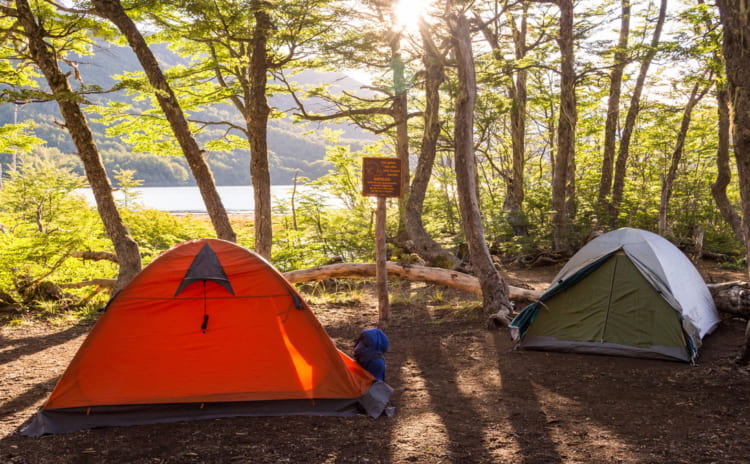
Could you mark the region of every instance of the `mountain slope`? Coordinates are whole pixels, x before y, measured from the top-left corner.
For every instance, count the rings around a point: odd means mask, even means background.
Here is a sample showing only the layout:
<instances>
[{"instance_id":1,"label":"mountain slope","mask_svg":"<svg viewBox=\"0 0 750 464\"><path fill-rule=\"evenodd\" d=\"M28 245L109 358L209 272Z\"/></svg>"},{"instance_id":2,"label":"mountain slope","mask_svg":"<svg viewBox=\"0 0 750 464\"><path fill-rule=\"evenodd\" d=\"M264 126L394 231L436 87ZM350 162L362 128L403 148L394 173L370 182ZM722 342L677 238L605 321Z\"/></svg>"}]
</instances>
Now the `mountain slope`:
<instances>
[{"instance_id":1,"label":"mountain slope","mask_svg":"<svg viewBox=\"0 0 750 464\"><path fill-rule=\"evenodd\" d=\"M375 137L349 124L318 124L307 126L298 125L286 118L271 120L269 124L268 139L272 184L290 184L296 174L314 179L326 173L331 166L323 160L328 143L321 135L325 127L342 132L342 141L357 148ZM106 137L104 125L90 122L110 176L117 169L132 169L136 171L135 178L143 180L146 186L169 185L186 185L194 183L183 157L167 157L144 153L135 153L132 147L119 138ZM21 105L0 105L0 125L30 119L36 122L35 135L46 141L46 147L59 150L63 155L58 155L56 150L47 150L54 156L61 156L76 170L82 173L82 166L72 154L76 152L72 141L62 126L56 102ZM108 89L115 85L114 75L141 70L135 55L126 47L104 46L91 56L80 57L79 70L85 84ZM250 185L250 149L238 149L230 153L210 152L208 159L218 185ZM301 84L332 83L337 90L356 90L361 84L343 74L305 71L294 77ZM214 121L230 121L242 125L242 119L233 107L221 104L213 106L206 111L192 116L199 119L209 118ZM162 44L152 47L164 68L187 61L172 53ZM279 95L270 99L270 105L281 112L293 107L292 97ZM122 91L89 97L128 103L129 99ZM10 160L9 154L0 154L0 162L7 165ZM198 140L204 144L208 134L198 134ZM225 129L214 129L213 134L223 134Z\"/></svg>"}]
</instances>

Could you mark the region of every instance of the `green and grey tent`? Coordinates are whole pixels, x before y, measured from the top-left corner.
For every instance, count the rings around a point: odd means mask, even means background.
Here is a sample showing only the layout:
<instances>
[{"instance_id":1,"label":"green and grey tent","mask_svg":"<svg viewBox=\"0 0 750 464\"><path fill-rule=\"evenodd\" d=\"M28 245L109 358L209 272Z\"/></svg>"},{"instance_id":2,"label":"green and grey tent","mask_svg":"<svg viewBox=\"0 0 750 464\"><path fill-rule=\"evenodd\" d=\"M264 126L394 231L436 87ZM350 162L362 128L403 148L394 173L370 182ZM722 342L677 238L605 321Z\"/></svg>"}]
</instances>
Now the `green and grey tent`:
<instances>
[{"instance_id":1,"label":"green and grey tent","mask_svg":"<svg viewBox=\"0 0 750 464\"><path fill-rule=\"evenodd\" d=\"M685 361L693 361L705 335L713 331L720 320L708 288L690 260L674 245L659 235L639 229L622 228L597 237L578 251L560 271L540 300L526 307L511 323L511 331L519 340L519 348Z\"/></svg>"}]
</instances>

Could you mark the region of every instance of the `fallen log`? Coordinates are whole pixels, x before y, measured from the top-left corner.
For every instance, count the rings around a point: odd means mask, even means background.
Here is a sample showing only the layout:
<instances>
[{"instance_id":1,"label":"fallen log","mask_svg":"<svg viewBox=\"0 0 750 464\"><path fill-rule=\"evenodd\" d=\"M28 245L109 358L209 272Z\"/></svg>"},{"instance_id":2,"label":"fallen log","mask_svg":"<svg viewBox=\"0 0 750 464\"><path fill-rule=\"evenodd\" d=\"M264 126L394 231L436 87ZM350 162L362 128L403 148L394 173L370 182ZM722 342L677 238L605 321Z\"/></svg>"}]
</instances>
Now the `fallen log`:
<instances>
[{"instance_id":1,"label":"fallen log","mask_svg":"<svg viewBox=\"0 0 750 464\"><path fill-rule=\"evenodd\" d=\"M727 282L707 285L716 305L718 311L747 319L750 319L750 282L738 281Z\"/></svg>"},{"instance_id":2,"label":"fallen log","mask_svg":"<svg viewBox=\"0 0 750 464\"><path fill-rule=\"evenodd\" d=\"M745 332L745 344L737 360L737 363L743 365L750 363L750 282L737 281L708 285L711 294L719 311L734 316L742 318L748 321Z\"/></svg>"},{"instance_id":3,"label":"fallen log","mask_svg":"<svg viewBox=\"0 0 750 464\"><path fill-rule=\"evenodd\" d=\"M446 269L420 266L405 266L392 262L388 262L386 268L389 277L398 277L408 280L425 282L450 287L476 295L481 297L481 288L476 277L460 272ZM373 278L375 274L375 263L340 263L301 270L290 271L283 274L291 283L298 283L336 278ZM509 291L509 299L514 300L535 301L541 296L541 292L510 286Z\"/></svg>"}]
</instances>

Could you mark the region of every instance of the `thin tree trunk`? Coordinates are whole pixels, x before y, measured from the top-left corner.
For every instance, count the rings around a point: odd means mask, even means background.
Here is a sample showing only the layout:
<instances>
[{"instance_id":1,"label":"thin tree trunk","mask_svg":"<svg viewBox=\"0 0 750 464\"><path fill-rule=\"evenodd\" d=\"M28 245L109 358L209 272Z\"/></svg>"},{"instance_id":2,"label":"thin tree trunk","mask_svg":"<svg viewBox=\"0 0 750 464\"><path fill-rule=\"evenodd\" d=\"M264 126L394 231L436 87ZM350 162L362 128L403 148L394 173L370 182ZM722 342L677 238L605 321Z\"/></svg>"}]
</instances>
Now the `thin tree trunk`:
<instances>
[{"instance_id":1,"label":"thin tree trunk","mask_svg":"<svg viewBox=\"0 0 750 464\"><path fill-rule=\"evenodd\" d=\"M250 99L248 107L250 111L245 115L247 124L251 150L251 164L250 169L254 192L254 207L255 251L266 259L270 259L272 247L272 217L270 172L268 158L267 129L270 110L266 95L268 64L267 51L268 39L273 27L267 8L262 0L252 0L251 7L254 12L256 22L251 45L252 51L250 73Z\"/></svg>"},{"instance_id":2,"label":"thin tree trunk","mask_svg":"<svg viewBox=\"0 0 750 464\"><path fill-rule=\"evenodd\" d=\"M424 227L422 219L424 200L431 176L437 150L437 145L440 133L440 100L439 87L445 79L443 60L430 36L426 22L422 21L419 25L425 50L423 59L425 67L425 95L424 130L419 157L406 203L406 229L410 242L410 250L416 253L432 266L451 268L456 260L455 256L441 246L430 237Z\"/></svg>"},{"instance_id":3,"label":"thin tree trunk","mask_svg":"<svg viewBox=\"0 0 750 464\"><path fill-rule=\"evenodd\" d=\"M208 213L218 238L235 242L236 237L218 192L210 169L203 156L203 151L195 140L180 106L155 57L132 19L128 17L119 0L92 0L94 13L112 22L123 34L139 60L150 83L154 88L156 98L180 145L200 191Z\"/></svg>"},{"instance_id":4,"label":"thin tree trunk","mask_svg":"<svg viewBox=\"0 0 750 464\"><path fill-rule=\"evenodd\" d=\"M408 233L406 229L407 217L407 204L409 193L410 167L409 158L408 113L408 103L407 99L408 87L405 75L405 65L401 51L402 32L393 31L390 41L392 78L393 84L393 98L392 111L396 132L395 148L397 157L401 160L402 169L400 182L402 195L398 200L399 212L398 235L403 236ZM391 11L395 11L396 0L391 1ZM396 23L399 19L392 16L392 22Z\"/></svg>"},{"instance_id":5,"label":"thin tree trunk","mask_svg":"<svg viewBox=\"0 0 750 464\"><path fill-rule=\"evenodd\" d=\"M294 231L298 231L298 225L295 200L296 196L297 188L298 176L299 172L298 170L295 174L293 181L293 186L292 193L290 201L291 205L291 209L293 229Z\"/></svg>"},{"instance_id":6,"label":"thin tree trunk","mask_svg":"<svg viewBox=\"0 0 750 464\"><path fill-rule=\"evenodd\" d=\"M643 59L631 98L616 161L613 183L611 205L609 215L610 227L614 228L618 217L623 195L629 154L629 148L637 117L640 110L640 100L647 74L651 63L656 53L666 15L667 5L667 0L661 0L657 22L653 34L650 47Z\"/></svg>"},{"instance_id":7,"label":"thin tree trunk","mask_svg":"<svg viewBox=\"0 0 750 464\"><path fill-rule=\"evenodd\" d=\"M692 112L696 104L703 98L712 84L708 84L701 92L700 89L701 82L696 82L692 90L688 101L683 112L683 116L675 147L673 151L669 168L667 173L663 180L660 201L658 227L660 235L668 235L667 216L668 208L672 193L674 183L677 177L677 173L684 149L685 142L690 125Z\"/></svg>"},{"instance_id":8,"label":"thin tree trunk","mask_svg":"<svg viewBox=\"0 0 750 464\"><path fill-rule=\"evenodd\" d=\"M573 223L577 214L576 174L575 141L575 123L572 132L572 141L569 149L566 179L567 179L565 191L565 206L567 235L563 243L565 249L569 249L571 245L571 240L573 240ZM577 122L577 111L576 113L576 124Z\"/></svg>"},{"instance_id":9,"label":"thin tree trunk","mask_svg":"<svg viewBox=\"0 0 750 464\"><path fill-rule=\"evenodd\" d=\"M527 99L527 70L519 67L516 71L515 83L511 87L511 96L512 102L510 110L512 153L512 172L507 188L507 192L503 207L507 214L508 221L515 236L528 236L528 224L523 210L524 194L524 180L526 153L525 148ZM526 55L527 18L528 4L523 4L520 28L516 26L514 19L509 13L509 21L513 29L513 37L516 60L522 60Z\"/></svg>"},{"instance_id":10,"label":"thin tree trunk","mask_svg":"<svg viewBox=\"0 0 750 464\"><path fill-rule=\"evenodd\" d=\"M726 0L717 0L723 29L724 42L723 49L726 67L727 87L732 113L732 136L734 144L735 159L737 164L741 199L743 240L746 251L748 276L750 273L750 67L748 59L750 55L750 10L746 1ZM748 344L750 344L750 327Z\"/></svg>"},{"instance_id":11,"label":"thin tree trunk","mask_svg":"<svg viewBox=\"0 0 750 464\"><path fill-rule=\"evenodd\" d=\"M614 55L614 64L610 76L610 88L606 121L605 126L602 168L597 205L599 218L605 223L611 223L608 217L609 209L608 201L612 188L613 169L616 147L616 135L619 118L619 112L623 73L627 62L627 51L629 36L631 0L621 0L621 23L618 43Z\"/></svg>"},{"instance_id":12,"label":"thin tree trunk","mask_svg":"<svg viewBox=\"0 0 750 464\"><path fill-rule=\"evenodd\" d=\"M502 175L506 188L506 193L503 204L503 209L515 236L523 236L528 235L528 225L523 209L524 193L524 179L526 155L525 151L527 96L527 70L520 66L515 72L515 78L511 77L508 91L512 102L510 109L512 158L510 175ZM507 21L512 30L515 57L517 61L521 61L526 55L527 20L528 4L524 3L522 9L520 26L516 25L516 20L511 11L506 11ZM493 30L477 16L475 21L480 24L480 29L496 57L504 53L499 37L499 30Z\"/></svg>"},{"instance_id":13,"label":"thin tree trunk","mask_svg":"<svg viewBox=\"0 0 750 464\"><path fill-rule=\"evenodd\" d=\"M552 196L551 200L553 213L552 223L553 229L553 245L556 250L566 250L570 247L571 221L574 215L574 206L570 203L575 201L575 132L577 120L576 99L575 91L576 81L574 66L573 15L573 5L572 0L560 0L558 4L560 9L560 36L558 40L562 59L561 66L560 112L558 127L558 149L553 173Z\"/></svg>"},{"instance_id":14,"label":"thin tree trunk","mask_svg":"<svg viewBox=\"0 0 750 464\"><path fill-rule=\"evenodd\" d=\"M457 64L458 84L455 114L455 165L460 208L465 237L468 247L473 271L478 277L482 290L484 307L487 312L492 313L505 325L509 324L512 306L508 298L508 287L501 275L496 270L484 236L477 194L476 177L477 173L473 142L473 117L476 95L476 80L468 19L460 12L456 12L450 17L453 47Z\"/></svg>"},{"instance_id":15,"label":"thin tree trunk","mask_svg":"<svg viewBox=\"0 0 750 464\"><path fill-rule=\"evenodd\" d=\"M727 187L731 181L730 154L729 156L730 140L730 112L727 89L722 87L717 90L718 124L717 172L717 178L711 185L711 193L723 217L731 227L738 241L743 242L743 237L742 220L730 201L727 195Z\"/></svg>"},{"instance_id":16,"label":"thin tree trunk","mask_svg":"<svg viewBox=\"0 0 750 464\"><path fill-rule=\"evenodd\" d=\"M112 242L118 257L119 271L114 291L120 291L141 269L141 260L138 246L125 226L119 214L108 177L88 123L76 100L76 96L69 83L66 76L60 69L54 52L47 47L44 27L37 23L27 0L17 0L16 5L20 20L29 42L29 52L43 74L53 93L65 121L65 125L73 140L82 163L106 231Z\"/></svg>"}]
</instances>

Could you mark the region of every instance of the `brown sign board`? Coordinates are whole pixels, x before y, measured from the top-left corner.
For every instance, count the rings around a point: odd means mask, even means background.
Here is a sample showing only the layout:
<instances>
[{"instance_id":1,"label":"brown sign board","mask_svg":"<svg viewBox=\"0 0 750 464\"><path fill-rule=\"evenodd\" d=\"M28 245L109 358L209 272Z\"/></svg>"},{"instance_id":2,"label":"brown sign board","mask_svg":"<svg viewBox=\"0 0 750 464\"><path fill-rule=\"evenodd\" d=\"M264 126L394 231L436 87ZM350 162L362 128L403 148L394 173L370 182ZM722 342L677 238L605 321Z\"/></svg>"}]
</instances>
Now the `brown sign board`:
<instances>
[{"instance_id":1,"label":"brown sign board","mask_svg":"<svg viewBox=\"0 0 750 464\"><path fill-rule=\"evenodd\" d=\"M363 196L388 197L401 197L401 171L402 167L401 160L397 158L363 158Z\"/></svg>"}]
</instances>

